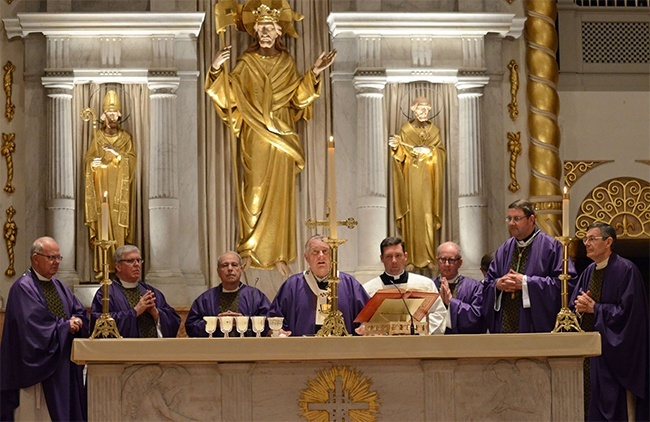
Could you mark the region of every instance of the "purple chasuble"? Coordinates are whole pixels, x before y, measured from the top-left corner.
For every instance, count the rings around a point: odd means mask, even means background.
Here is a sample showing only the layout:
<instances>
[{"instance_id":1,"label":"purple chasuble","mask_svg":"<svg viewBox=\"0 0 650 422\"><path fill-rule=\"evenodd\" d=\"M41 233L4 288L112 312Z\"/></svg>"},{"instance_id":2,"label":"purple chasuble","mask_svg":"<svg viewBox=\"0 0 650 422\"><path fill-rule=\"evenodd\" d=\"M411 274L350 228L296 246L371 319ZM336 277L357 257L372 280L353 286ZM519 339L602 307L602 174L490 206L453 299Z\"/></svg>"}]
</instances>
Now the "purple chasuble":
<instances>
[{"instance_id":1,"label":"purple chasuble","mask_svg":"<svg viewBox=\"0 0 650 422\"><path fill-rule=\"evenodd\" d=\"M78 421L87 420L87 408L86 391L83 384L82 367L70 361L71 348L73 339L88 337L89 322L86 310L65 284L57 279L52 279L61 300L67 319L55 317L49 310L46 300L40 288L35 274L29 269L12 286L8 294L0 354L0 385L1 389L0 420L13 420L14 409L19 406L19 390L41 383L50 417L54 421ZM73 315L83 320L83 328L75 334L69 333L70 325L69 320Z\"/></svg>"},{"instance_id":2,"label":"purple chasuble","mask_svg":"<svg viewBox=\"0 0 650 422\"><path fill-rule=\"evenodd\" d=\"M205 330L205 325L204 316L217 316L220 312L220 303L223 290L222 284L210 289L203 293L195 299L187 316L185 324L186 331L189 337L208 337L208 333ZM266 316L270 307L270 301L262 291L254 287L246 285L240 282L238 302L239 309L239 313L246 316ZM219 329L212 335L216 337L224 337Z\"/></svg>"},{"instance_id":3,"label":"purple chasuble","mask_svg":"<svg viewBox=\"0 0 650 422\"><path fill-rule=\"evenodd\" d=\"M109 314L115 321L120 335L126 338L140 338L140 333L138 323L138 317L134 308L130 306L128 299L120 286L113 279L113 283L109 286ZM152 286L139 280L136 287L139 291L141 296L145 294L147 290L151 290L154 294L159 315L159 322L161 331L163 337L176 337L180 324L181 318L176 312L167 302L162 292ZM102 288L99 288L95 294L91 308L92 328L102 312L102 301L103 295Z\"/></svg>"},{"instance_id":4,"label":"purple chasuble","mask_svg":"<svg viewBox=\"0 0 650 422\"><path fill-rule=\"evenodd\" d=\"M460 275L458 278L456 289L450 302L448 310L450 314L452 328L446 330L445 334L478 334L486 332L485 323L482 313L482 303L483 287L482 283L474 279ZM440 286L440 276L434 280L436 286Z\"/></svg>"},{"instance_id":5,"label":"purple chasuble","mask_svg":"<svg viewBox=\"0 0 650 422\"><path fill-rule=\"evenodd\" d=\"M308 285L303 273L299 273L291 276L283 283L278 291L267 316L272 317L284 317L283 329L291 332L291 336L315 335L316 331L315 321L316 313L316 297ZM359 327L353 321L369 299L368 294L360 283L352 276L346 273L339 272L340 281L338 287L338 308L342 313L348 333L354 335L354 328Z\"/></svg>"},{"instance_id":6,"label":"purple chasuble","mask_svg":"<svg viewBox=\"0 0 650 422\"><path fill-rule=\"evenodd\" d=\"M551 332L554 327L557 315L561 307L561 282L558 277L562 272L562 244L545 232L540 232L531 243L530 250L525 269L521 273L527 276L527 283L530 300L530 308L523 308L523 302L520 306L519 319L519 332ZM509 272L513 254L517 249L516 240L513 236L498 248L490 265L483 287L483 313L489 333L501 333L502 307L495 311L495 303L503 291L495 289L497 280ZM576 275L573 263L569 261L569 274L574 280Z\"/></svg>"},{"instance_id":7,"label":"purple chasuble","mask_svg":"<svg viewBox=\"0 0 650 422\"><path fill-rule=\"evenodd\" d=\"M636 420L649 421L648 406L650 402L649 398L648 327L648 304L641 273L631 261L612 253L604 270L601 298L594 306L594 331L600 332L602 344L602 355L590 358L591 397L588 420L627 421L626 389L636 395ZM597 265L591 263L580 276L569 303L574 310L574 302L580 291L587 292L593 271Z\"/></svg>"}]
</instances>

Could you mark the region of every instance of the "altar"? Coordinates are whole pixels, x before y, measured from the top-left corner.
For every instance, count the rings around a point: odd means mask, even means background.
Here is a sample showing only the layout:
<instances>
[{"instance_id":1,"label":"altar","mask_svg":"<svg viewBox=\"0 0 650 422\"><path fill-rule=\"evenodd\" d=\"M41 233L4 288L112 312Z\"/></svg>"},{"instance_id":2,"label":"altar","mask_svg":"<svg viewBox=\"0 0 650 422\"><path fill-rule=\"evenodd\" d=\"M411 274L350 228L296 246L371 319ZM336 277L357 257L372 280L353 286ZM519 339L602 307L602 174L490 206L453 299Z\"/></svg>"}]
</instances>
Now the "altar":
<instances>
[{"instance_id":1,"label":"altar","mask_svg":"<svg viewBox=\"0 0 650 422\"><path fill-rule=\"evenodd\" d=\"M455 420L583 420L583 358L601 354L601 341L598 333L546 333L538 334L343 337L152 339L78 339L74 341L72 360L87 365L89 421L172 420L271 421L314 420L450 421Z\"/></svg>"}]
</instances>

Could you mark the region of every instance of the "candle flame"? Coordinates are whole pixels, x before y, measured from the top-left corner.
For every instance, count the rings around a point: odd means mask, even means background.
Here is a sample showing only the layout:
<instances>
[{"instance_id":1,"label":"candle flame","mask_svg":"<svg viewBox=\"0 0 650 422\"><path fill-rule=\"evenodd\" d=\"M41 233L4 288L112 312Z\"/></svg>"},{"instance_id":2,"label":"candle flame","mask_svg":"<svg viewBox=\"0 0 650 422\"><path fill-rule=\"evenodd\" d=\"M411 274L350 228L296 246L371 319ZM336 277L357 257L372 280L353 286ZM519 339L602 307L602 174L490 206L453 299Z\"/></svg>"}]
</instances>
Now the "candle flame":
<instances>
[{"instance_id":1,"label":"candle flame","mask_svg":"<svg viewBox=\"0 0 650 422\"><path fill-rule=\"evenodd\" d=\"M331 136L329 138L328 144L328 148L334 148L335 144L334 143L334 138L335 137Z\"/></svg>"}]
</instances>

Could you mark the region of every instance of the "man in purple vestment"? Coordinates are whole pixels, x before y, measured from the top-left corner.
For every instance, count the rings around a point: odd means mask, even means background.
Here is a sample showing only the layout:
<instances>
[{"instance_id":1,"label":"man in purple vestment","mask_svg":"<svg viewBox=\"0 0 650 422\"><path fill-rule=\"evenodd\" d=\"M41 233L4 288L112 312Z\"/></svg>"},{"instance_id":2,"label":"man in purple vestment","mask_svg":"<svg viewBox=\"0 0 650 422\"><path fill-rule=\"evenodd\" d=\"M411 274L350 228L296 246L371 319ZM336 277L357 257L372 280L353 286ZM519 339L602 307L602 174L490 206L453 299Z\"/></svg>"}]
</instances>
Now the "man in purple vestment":
<instances>
[{"instance_id":1,"label":"man in purple vestment","mask_svg":"<svg viewBox=\"0 0 650 422\"><path fill-rule=\"evenodd\" d=\"M264 293L255 287L243 284L240 280L242 273L242 258L238 253L230 251L220 256L218 260L218 273L221 284L203 293L195 299L187 316L185 324L186 331L189 337L207 337L208 333L205 330L206 323L202 317L207 316L266 316L270 306L270 302ZM223 333L217 331L216 336L223 337ZM230 336L235 336L239 333L231 333Z\"/></svg>"},{"instance_id":2,"label":"man in purple vestment","mask_svg":"<svg viewBox=\"0 0 650 422\"><path fill-rule=\"evenodd\" d=\"M115 272L115 278L109 288L109 314L115 321L120 335L126 338L145 338L176 337L181 319L174 309L168 304L162 292L152 286L140 281L141 269L143 262L139 249L132 245L124 245L117 248L114 254ZM92 302L91 313L93 326L102 313L102 303L103 293L101 287L96 293Z\"/></svg>"},{"instance_id":3,"label":"man in purple vestment","mask_svg":"<svg viewBox=\"0 0 650 422\"><path fill-rule=\"evenodd\" d=\"M24 419L29 413L25 413L22 408L31 409L35 403L20 402L20 390L40 384L51 421L76 421L87 420L87 407L86 392L83 382L82 368L69 360L74 337L87 337L89 324L86 310L65 284L54 277L62 259L57 241L49 237L43 237L36 240L31 246L31 267L12 286L8 295L0 354L0 421L14 421L14 411Z\"/></svg>"},{"instance_id":4,"label":"man in purple vestment","mask_svg":"<svg viewBox=\"0 0 650 422\"><path fill-rule=\"evenodd\" d=\"M440 290L442 301L448 310L445 322L446 328L445 334L473 334L486 333L485 324L482 314L482 293L483 287L480 281L458 274L463 261L460 248L455 242L444 242L437 248L437 257L440 275L433 281Z\"/></svg>"},{"instance_id":5,"label":"man in purple vestment","mask_svg":"<svg viewBox=\"0 0 650 422\"><path fill-rule=\"evenodd\" d=\"M306 271L290 276L280 287L268 313L268 317L284 317L283 330L285 334L294 336L315 335L324 322L326 315L321 306L327 303L327 291L328 277L330 270L330 249L323 236L317 235L310 238L306 243L304 255L309 267ZM353 276L339 271L338 300L338 306L343 316L348 333L353 334L355 329L359 325L353 322L357 315L364 307L369 297L360 283Z\"/></svg>"},{"instance_id":6,"label":"man in purple vestment","mask_svg":"<svg viewBox=\"0 0 650 422\"><path fill-rule=\"evenodd\" d=\"M581 325L584 331L599 331L602 342L602 355L589 358L589 372L585 374L585 380L591 379L585 387L585 398L590 397L586 420L611 421L649 421L649 407L648 328L648 303L640 271L632 262L614 253L613 248L616 241L616 230L610 225L596 221L588 229L584 239L587 256L593 261L579 277L570 301L581 318Z\"/></svg>"},{"instance_id":7,"label":"man in purple vestment","mask_svg":"<svg viewBox=\"0 0 650 422\"><path fill-rule=\"evenodd\" d=\"M562 244L549 235L540 231L536 226L534 205L528 201L520 199L509 205L506 220L511 237L498 248L488 271L483 287L483 312L489 333L498 333L551 332L554 327L557 314L561 306L561 283L558 277L562 271ZM569 262L569 274L573 279L575 275L573 263Z\"/></svg>"}]
</instances>

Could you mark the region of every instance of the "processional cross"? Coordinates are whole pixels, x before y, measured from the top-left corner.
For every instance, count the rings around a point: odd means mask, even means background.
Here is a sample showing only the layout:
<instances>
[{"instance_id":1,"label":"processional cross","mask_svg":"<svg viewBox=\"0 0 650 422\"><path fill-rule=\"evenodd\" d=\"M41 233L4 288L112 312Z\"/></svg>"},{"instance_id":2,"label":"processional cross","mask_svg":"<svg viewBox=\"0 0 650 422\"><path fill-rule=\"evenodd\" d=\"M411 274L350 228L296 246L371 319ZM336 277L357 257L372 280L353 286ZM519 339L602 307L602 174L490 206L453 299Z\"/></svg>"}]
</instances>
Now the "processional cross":
<instances>
[{"instance_id":1,"label":"processional cross","mask_svg":"<svg viewBox=\"0 0 650 422\"><path fill-rule=\"evenodd\" d=\"M339 281L338 272L338 247L348 239L338 239L338 225L346 226L351 229L359 223L351 217L346 220L338 221L336 215L336 182L335 159L335 145L333 137L331 135L328 142L327 168L328 170L328 205L327 220L316 220L312 218L308 219L306 224L309 228L313 229L319 226L328 227L329 235L326 241L329 244L331 261L328 279L328 300L325 306L327 313L325 320L321 328L316 335L319 337L338 336L346 336L351 334L347 332L342 314L338 308L338 285Z\"/></svg>"}]
</instances>

